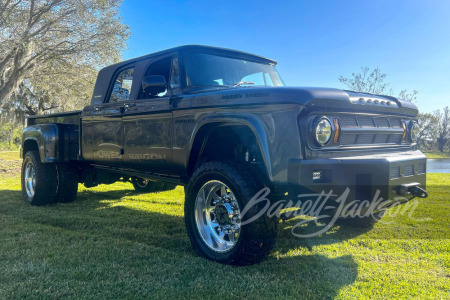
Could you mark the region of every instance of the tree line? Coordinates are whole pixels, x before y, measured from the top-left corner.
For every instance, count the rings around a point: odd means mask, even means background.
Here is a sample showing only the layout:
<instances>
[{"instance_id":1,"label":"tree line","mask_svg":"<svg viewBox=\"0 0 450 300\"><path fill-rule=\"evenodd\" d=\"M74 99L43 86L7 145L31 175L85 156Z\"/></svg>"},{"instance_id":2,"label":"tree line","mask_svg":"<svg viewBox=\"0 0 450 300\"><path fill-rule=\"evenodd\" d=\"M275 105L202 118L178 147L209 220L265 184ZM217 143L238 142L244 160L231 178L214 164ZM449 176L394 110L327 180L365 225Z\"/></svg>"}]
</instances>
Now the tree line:
<instances>
[{"instance_id":1,"label":"tree line","mask_svg":"<svg viewBox=\"0 0 450 300\"><path fill-rule=\"evenodd\" d=\"M129 30L119 17L120 0L1 0L0 9L0 142L13 146L16 141L14 132L21 129L26 115L31 115L79 109L88 103L92 94L97 72L100 67L119 61L122 52L126 47Z\"/></svg>"},{"instance_id":2,"label":"tree line","mask_svg":"<svg viewBox=\"0 0 450 300\"><path fill-rule=\"evenodd\" d=\"M26 115L32 115L80 109L89 103L99 67L119 61L129 35L129 29L122 21L119 15L121 0L1 0L0 5L0 149L17 148L20 144L20 137ZM421 130L418 143L422 149L446 151L450 134L450 118L449 107L430 113L421 113L418 117ZM386 80L387 75L378 68L372 69L365 67L359 72L352 73L350 77L339 76L338 80L350 90L375 94L395 95ZM396 97L416 103L418 91L401 90Z\"/></svg>"}]
</instances>

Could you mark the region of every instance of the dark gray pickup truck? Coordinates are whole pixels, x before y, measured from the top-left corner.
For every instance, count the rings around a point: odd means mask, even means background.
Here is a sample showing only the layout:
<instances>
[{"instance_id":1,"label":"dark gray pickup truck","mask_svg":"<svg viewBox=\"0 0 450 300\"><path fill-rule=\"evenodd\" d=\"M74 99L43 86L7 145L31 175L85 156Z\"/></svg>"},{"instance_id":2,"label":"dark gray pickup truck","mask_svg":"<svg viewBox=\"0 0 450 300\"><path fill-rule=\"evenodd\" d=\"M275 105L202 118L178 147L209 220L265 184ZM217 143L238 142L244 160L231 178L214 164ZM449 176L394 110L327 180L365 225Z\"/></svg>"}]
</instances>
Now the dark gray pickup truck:
<instances>
[{"instance_id":1,"label":"dark gray pickup truck","mask_svg":"<svg viewBox=\"0 0 450 300\"><path fill-rule=\"evenodd\" d=\"M221 263L245 265L261 261L274 246L280 214L262 213L270 203L255 198L265 189L264 199L273 203L306 194L313 195L332 190L335 195L346 194L346 201L373 201L374 197L388 199L426 197L426 157L415 148L419 128L415 118L418 112L414 104L391 97L325 88L285 87L275 67L276 61L239 51L205 46L182 46L108 66L99 72L91 104L80 111L28 117L28 124L23 133L22 158L22 188L25 201L33 205L75 201L79 182L88 187L120 181L131 181L137 192L152 192L171 189L178 185L185 186L185 218L188 234L194 248L202 256ZM370 224L381 211L374 210L370 217L358 218L359 224ZM332 213L338 210L338 203L330 199Z\"/></svg>"}]
</instances>

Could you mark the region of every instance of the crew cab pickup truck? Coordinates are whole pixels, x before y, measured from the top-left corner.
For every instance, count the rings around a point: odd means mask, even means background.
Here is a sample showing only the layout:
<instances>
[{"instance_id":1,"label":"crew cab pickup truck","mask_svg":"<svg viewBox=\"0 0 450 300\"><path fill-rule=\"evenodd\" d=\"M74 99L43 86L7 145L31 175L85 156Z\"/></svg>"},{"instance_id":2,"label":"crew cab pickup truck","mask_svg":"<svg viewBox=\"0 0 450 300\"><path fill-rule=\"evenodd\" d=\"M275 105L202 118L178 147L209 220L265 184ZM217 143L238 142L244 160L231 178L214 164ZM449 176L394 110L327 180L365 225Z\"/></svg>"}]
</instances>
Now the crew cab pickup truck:
<instances>
[{"instance_id":1,"label":"crew cab pickup truck","mask_svg":"<svg viewBox=\"0 0 450 300\"><path fill-rule=\"evenodd\" d=\"M75 201L79 182L88 187L120 181L131 181L137 192L151 192L172 189L179 185L185 186L185 219L188 236L199 255L221 263L244 265L261 261L274 246L281 214L259 213L272 203L306 194L313 195L332 190L333 195L346 194L346 202L403 199L407 201L414 197L426 197L426 157L415 148L419 128L415 118L418 112L414 104L389 96L367 94L329 88L285 87L276 69L276 61L248 53L215 47L190 45L178 47L129 60L106 67L99 72L90 104L80 111L29 117L23 134L22 157L22 187L24 200L31 205L42 205L57 202ZM380 211L374 210L371 215L356 218L369 224L381 216ZM338 201L330 199L333 212L339 208Z\"/></svg>"}]
</instances>

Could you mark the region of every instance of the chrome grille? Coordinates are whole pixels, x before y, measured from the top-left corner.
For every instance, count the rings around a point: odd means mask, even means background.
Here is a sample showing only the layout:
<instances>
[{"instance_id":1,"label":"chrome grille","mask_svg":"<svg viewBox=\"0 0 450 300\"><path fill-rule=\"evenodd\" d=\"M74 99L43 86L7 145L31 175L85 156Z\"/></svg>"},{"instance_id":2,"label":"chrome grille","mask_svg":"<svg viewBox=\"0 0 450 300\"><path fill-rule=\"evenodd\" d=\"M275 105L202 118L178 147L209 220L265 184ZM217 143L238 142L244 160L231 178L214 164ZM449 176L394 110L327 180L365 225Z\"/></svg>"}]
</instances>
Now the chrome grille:
<instances>
[{"instance_id":1,"label":"chrome grille","mask_svg":"<svg viewBox=\"0 0 450 300\"><path fill-rule=\"evenodd\" d=\"M403 124L401 118L392 117L374 116L346 115L342 116L338 116L341 129L339 140L339 144L342 146L361 145L372 145L395 144L401 144L403 137Z\"/></svg>"},{"instance_id":2,"label":"chrome grille","mask_svg":"<svg viewBox=\"0 0 450 300\"><path fill-rule=\"evenodd\" d=\"M404 171L404 176L409 176L414 175L414 165L407 165L409 166L405 166Z\"/></svg>"},{"instance_id":3,"label":"chrome grille","mask_svg":"<svg viewBox=\"0 0 450 300\"><path fill-rule=\"evenodd\" d=\"M378 118L374 120L376 121L375 122L378 128L390 128L389 123L387 118Z\"/></svg>"},{"instance_id":4,"label":"chrome grille","mask_svg":"<svg viewBox=\"0 0 450 300\"><path fill-rule=\"evenodd\" d=\"M356 117L351 117L345 116L340 118L340 123L342 127L347 128L357 128L358 126L358 124L356 120Z\"/></svg>"},{"instance_id":5,"label":"chrome grille","mask_svg":"<svg viewBox=\"0 0 450 300\"><path fill-rule=\"evenodd\" d=\"M383 118L378 117L372 118L374 117L341 116L343 117L339 117L340 123L343 128L356 128L360 127L365 128L402 128L402 122L400 118Z\"/></svg>"},{"instance_id":6,"label":"chrome grille","mask_svg":"<svg viewBox=\"0 0 450 300\"><path fill-rule=\"evenodd\" d=\"M389 119L390 124L392 128L400 128L404 127L402 125L402 121L400 119L396 119L393 118Z\"/></svg>"},{"instance_id":7,"label":"chrome grille","mask_svg":"<svg viewBox=\"0 0 450 300\"><path fill-rule=\"evenodd\" d=\"M374 121L374 119L372 118L361 117L359 118L358 119L360 127L365 128L371 128L376 127Z\"/></svg>"},{"instance_id":8,"label":"chrome grille","mask_svg":"<svg viewBox=\"0 0 450 300\"><path fill-rule=\"evenodd\" d=\"M391 134L389 137L388 143L400 143L402 139L402 134Z\"/></svg>"},{"instance_id":9,"label":"chrome grille","mask_svg":"<svg viewBox=\"0 0 450 300\"><path fill-rule=\"evenodd\" d=\"M374 144L380 144L387 143L389 138L389 134L377 134L374 141Z\"/></svg>"},{"instance_id":10,"label":"chrome grille","mask_svg":"<svg viewBox=\"0 0 450 300\"><path fill-rule=\"evenodd\" d=\"M390 178L392 179L401 177L400 176L400 167L398 166L396 167L391 167L390 174Z\"/></svg>"},{"instance_id":11,"label":"chrome grille","mask_svg":"<svg viewBox=\"0 0 450 300\"><path fill-rule=\"evenodd\" d=\"M374 138L374 134L360 134L358 140L357 139L357 144L372 144L372 142Z\"/></svg>"},{"instance_id":12,"label":"chrome grille","mask_svg":"<svg viewBox=\"0 0 450 300\"><path fill-rule=\"evenodd\" d=\"M345 133L344 135L343 133L340 139L340 144L343 145L349 145L354 144L356 143L356 139L358 135L356 134L351 134Z\"/></svg>"},{"instance_id":13,"label":"chrome grille","mask_svg":"<svg viewBox=\"0 0 450 300\"><path fill-rule=\"evenodd\" d=\"M422 174L426 173L426 164L424 163L422 163L418 165L418 170L416 171L420 174Z\"/></svg>"}]
</instances>

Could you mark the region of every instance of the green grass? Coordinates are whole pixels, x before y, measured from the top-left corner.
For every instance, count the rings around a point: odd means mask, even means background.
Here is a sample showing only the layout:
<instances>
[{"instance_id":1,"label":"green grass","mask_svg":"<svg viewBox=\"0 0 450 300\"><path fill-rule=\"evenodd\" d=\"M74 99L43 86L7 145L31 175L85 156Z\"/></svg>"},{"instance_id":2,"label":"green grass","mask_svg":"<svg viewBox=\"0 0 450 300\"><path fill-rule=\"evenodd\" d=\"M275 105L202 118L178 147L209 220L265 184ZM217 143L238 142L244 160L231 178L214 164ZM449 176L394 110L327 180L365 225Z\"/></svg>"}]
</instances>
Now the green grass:
<instances>
[{"instance_id":1,"label":"green grass","mask_svg":"<svg viewBox=\"0 0 450 300\"><path fill-rule=\"evenodd\" d=\"M0 160L6 160L10 161L12 160L16 160L20 159L20 155L19 151L0 151Z\"/></svg>"},{"instance_id":2,"label":"green grass","mask_svg":"<svg viewBox=\"0 0 450 300\"><path fill-rule=\"evenodd\" d=\"M31 207L22 202L17 167L18 161L11 165L1 166L8 171L0 174L0 299L33 298L102 299L161 298L171 299L200 298L212 299L229 298L352 299L382 299L391 298L450 299L450 174L428 174L429 198L421 201L413 216L417 218L431 218L427 221L412 221L406 215L382 219L393 224L379 223L371 230L335 226L323 236L306 239L295 238L290 232L295 220L281 224L280 236L276 248L268 259L257 265L246 267L236 267L217 264L198 257L191 247L185 230L183 216L183 187L177 187L174 191L140 195L135 195L129 182L87 189L81 186L77 202L40 207ZM316 226L312 224L300 230L314 230Z\"/></svg>"},{"instance_id":3,"label":"green grass","mask_svg":"<svg viewBox=\"0 0 450 300\"><path fill-rule=\"evenodd\" d=\"M0 151L18 151L20 148L20 146L16 144L13 144L11 145L5 142L0 142Z\"/></svg>"},{"instance_id":4,"label":"green grass","mask_svg":"<svg viewBox=\"0 0 450 300\"><path fill-rule=\"evenodd\" d=\"M450 152L427 152L423 151L423 153L428 157L426 158L435 159L449 159L450 157Z\"/></svg>"}]
</instances>

